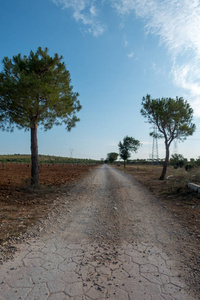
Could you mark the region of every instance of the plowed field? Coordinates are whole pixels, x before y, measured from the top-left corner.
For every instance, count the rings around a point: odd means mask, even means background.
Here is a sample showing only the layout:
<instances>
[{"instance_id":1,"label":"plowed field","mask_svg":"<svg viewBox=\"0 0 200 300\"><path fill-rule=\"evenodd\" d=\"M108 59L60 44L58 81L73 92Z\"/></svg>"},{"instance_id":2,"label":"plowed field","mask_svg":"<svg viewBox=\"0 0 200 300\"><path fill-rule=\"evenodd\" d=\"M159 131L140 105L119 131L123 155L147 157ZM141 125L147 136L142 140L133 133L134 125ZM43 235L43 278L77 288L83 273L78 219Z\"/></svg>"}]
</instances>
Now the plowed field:
<instances>
[{"instance_id":1,"label":"plowed field","mask_svg":"<svg viewBox=\"0 0 200 300\"><path fill-rule=\"evenodd\" d=\"M33 226L39 218L43 218L47 215L51 207L51 205L58 196L60 197L65 191L66 185L83 176L90 170L96 166L80 165L64 165L60 164L54 165L40 165L39 178L40 186L36 189L30 188L30 166L27 164L20 164L8 163L4 165L0 164L0 245L4 245L9 244L8 241L15 239L20 239L23 233L26 231L27 227ZM0 260L3 259L0 252ZM8 246L10 251L12 247Z\"/></svg>"}]
</instances>

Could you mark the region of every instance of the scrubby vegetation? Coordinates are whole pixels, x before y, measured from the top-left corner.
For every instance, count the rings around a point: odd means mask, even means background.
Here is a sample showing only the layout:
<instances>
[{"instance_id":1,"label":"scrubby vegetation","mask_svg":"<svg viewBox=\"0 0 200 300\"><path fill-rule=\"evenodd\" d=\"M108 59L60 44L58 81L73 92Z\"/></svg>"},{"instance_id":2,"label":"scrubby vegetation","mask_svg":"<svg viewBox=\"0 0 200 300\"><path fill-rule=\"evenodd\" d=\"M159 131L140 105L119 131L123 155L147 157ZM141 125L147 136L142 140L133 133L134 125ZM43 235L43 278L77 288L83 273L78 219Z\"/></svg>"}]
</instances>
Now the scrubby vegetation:
<instances>
[{"instance_id":1,"label":"scrubby vegetation","mask_svg":"<svg viewBox=\"0 0 200 300\"><path fill-rule=\"evenodd\" d=\"M73 158L63 157L57 156L43 155L39 155L39 164L84 164L89 165L96 164L101 164L104 162L101 160L83 159ZM31 156L29 155L25 155L15 154L13 155L0 155L0 162L4 164L5 163L25 163L30 164L31 162Z\"/></svg>"}]
</instances>

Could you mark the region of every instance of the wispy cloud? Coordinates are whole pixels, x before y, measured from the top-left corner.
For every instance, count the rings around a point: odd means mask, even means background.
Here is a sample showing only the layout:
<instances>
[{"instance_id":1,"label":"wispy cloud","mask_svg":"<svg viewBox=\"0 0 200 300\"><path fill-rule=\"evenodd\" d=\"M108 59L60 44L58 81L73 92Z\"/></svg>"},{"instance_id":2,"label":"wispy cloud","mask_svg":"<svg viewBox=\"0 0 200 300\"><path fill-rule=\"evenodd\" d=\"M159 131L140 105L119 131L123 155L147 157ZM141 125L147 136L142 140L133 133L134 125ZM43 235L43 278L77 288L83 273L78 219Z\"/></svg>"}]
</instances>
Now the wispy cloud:
<instances>
[{"instance_id":1,"label":"wispy cloud","mask_svg":"<svg viewBox=\"0 0 200 300\"><path fill-rule=\"evenodd\" d=\"M130 58L133 58L134 56L134 52L132 50L131 52L126 55Z\"/></svg>"},{"instance_id":2,"label":"wispy cloud","mask_svg":"<svg viewBox=\"0 0 200 300\"><path fill-rule=\"evenodd\" d=\"M74 19L78 22L83 24L85 27L85 31L86 31L97 37L98 36L102 34L105 30L105 25L101 23L98 19L98 10L96 6L95 5L95 0L52 0L55 4L59 5L64 9L71 9L73 14Z\"/></svg>"},{"instance_id":3,"label":"wispy cloud","mask_svg":"<svg viewBox=\"0 0 200 300\"><path fill-rule=\"evenodd\" d=\"M153 62L151 67L153 71L157 74L160 74L162 71L160 67L154 62Z\"/></svg>"},{"instance_id":4,"label":"wispy cloud","mask_svg":"<svg viewBox=\"0 0 200 300\"><path fill-rule=\"evenodd\" d=\"M50 0L59 5L64 9L71 9L75 20L84 25L85 30L95 36L101 35L105 30L106 26L100 22L100 10L102 6L110 4L119 15L124 16L131 13L144 20L146 32L150 34L156 35L160 38L160 42L165 46L172 59L172 64L171 73L173 77L174 84L185 90L188 100L192 100L192 104L195 110L196 115L200 115L200 107L197 102L200 96L200 9L200 0L100 0ZM130 52L128 55L129 59L133 57L134 53ZM121 28L124 27L123 18L122 19ZM124 45L126 48L127 42L125 39Z\"/></svg>"},{"instance_id":5,"label":"wispy cloud","mask_svg":"<svg viewBox=\"0 0 200 300\"><path fill-rule=\"evenodd\" d=\"M124 41L124 47L127 47L128 46L128 42L125 36Z\"/></svg>"},{"instance_id":6,"label":"wispy cloud","mask_svg":"<svg viewBox=\"0 0 200 300\"><path fill-rule=\"evenodd\" d=\"M192 105L195 110L195 114L200 116L200 105L198 104L200 96L200 14L200 0L140 0L111 0L113 6L121 16L122 15L133 13L145 20L147 33L151 33L160 37L160 41L165 45L172 58L172 72L174 83L188 92L188 98L192 99Z\"/></svg>"},{"instance_id":7,"label":"wispy cloud","mask_svg":"<svg viewBox=\"0 0 200 300\"><path fill-rule=\"evenodd\" d=\"M189 96L193 101L192 100L192 105L194 109L196 116L200 116L200 60L194 58L193 60L187 63L181 65L177 65L175 62L172 68L172 74L174 79L174 83L178 86L183 88L187 91L185 96ZM188 95L187 94L188 91Z\"/></svg>"}]
</instances>

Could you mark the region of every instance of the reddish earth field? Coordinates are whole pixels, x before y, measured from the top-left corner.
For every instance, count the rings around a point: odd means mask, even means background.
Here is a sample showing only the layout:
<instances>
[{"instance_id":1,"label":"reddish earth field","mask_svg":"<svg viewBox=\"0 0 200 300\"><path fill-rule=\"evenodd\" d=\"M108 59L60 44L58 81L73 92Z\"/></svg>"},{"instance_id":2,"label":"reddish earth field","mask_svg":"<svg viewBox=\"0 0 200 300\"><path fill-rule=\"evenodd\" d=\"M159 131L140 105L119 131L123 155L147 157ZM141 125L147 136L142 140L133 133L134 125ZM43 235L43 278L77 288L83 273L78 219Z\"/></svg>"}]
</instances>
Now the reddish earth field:
<instances>
[{"instance_id":1,"label":"reddish earth field","mask_svg":"<svg viewBox=\"0 0 200 300\"><path fill-rule=\"evenodd\" d=\"M96 166L88 165L64 165L60 164L54 165L40 165L39 176L39 181L40 185L37 189L30 186L30 166L27 164L6 163L5 165L0 164L0 244L4 249L0 248L0 261L4 259L2 256L1 252L5 254L5 246L8 245L8 252L12 251L12 241L19 240L26 231L27 227L30 227L34 225L38 219L46 217L51 208L51 205L58 195L64 194L66 187L75 180L82 177L93 168Z\"/></svg>"},{"instance_id":2,"label":"reddish earth field","mask_svg":"<svg viewBox=\"0 0 200 300\"><path fill-rule=\"evenodd\" d=\"M63 164L50 165L44 164L39 166L39 185L50 185L57 186L65 184L74 180L78 178L91 169L92 166L84 165L75 165ZM29 184L30 180L31 172L29 164L17 163L19 164L11 163L7 163L4 165L0 164L0 183L1 187L8 189L12 187L21 187Z\"/></svg>"}]
</instances>

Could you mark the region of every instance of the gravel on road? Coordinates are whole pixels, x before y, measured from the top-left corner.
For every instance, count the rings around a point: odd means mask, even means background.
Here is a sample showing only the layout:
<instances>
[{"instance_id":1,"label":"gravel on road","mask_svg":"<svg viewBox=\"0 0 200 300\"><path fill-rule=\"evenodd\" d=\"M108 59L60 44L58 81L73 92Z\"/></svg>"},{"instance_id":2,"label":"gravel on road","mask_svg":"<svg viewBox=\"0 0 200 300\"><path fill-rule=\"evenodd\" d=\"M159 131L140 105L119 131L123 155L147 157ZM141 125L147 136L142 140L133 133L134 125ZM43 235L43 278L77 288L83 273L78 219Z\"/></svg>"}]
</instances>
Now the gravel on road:
<instances>
[{"instance_id":1,"label":"gravel on road","mask_svg":"<svg viewBox=\"0 0 200 300\"><path fill-rule=\"evenodd\" d=\"M32 238L18 246L19 250L13 259L0 266L0 299L5 300L23 299L28 300L62 300L66 299L83 300L97 299L142 300L169 300L178 299L187 300L200 299L199 295L195 294L188 274L192 274L185 261L183 253L187 253L187 245L182 238L185 234L184 230L163 207L155 197L151 196L145 188L131 177L107 165L94 169L85 177L73 183L62 199L58 199L59 203L47 218L40 223L38 236Z\"/></svg>"}]
</instances>

